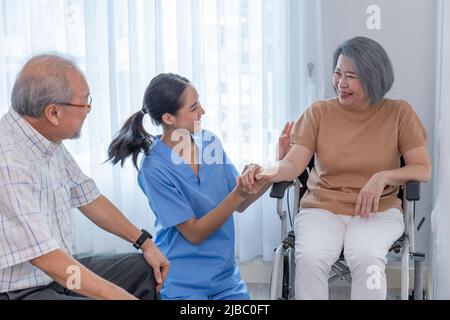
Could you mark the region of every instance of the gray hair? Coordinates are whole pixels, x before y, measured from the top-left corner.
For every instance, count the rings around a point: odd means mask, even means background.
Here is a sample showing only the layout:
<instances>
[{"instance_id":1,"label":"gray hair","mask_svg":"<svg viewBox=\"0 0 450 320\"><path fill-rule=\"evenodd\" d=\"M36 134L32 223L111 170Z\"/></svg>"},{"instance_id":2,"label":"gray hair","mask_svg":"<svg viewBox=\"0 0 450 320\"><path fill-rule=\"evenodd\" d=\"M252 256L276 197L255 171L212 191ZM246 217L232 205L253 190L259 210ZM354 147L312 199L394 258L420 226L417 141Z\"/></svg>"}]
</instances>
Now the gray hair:
<instances>
[{"instance_id":1,"label":"gray hair","mask_svg":"<svg viewBox=\"0 0 450 320\"><path fill-rule=\"evenodd\" d=\"M71 58L57 54L44 54L35 56L28 60L18 75L12 91L11 102L12 108L21 115L36 118L40 117L43 113L46 106L53 103L66 102L72 100L72 88L67 76L70 71L77 71L84 77L82 72Z\"/></svg>"},{"instance_id":2,"label":"gray hair","mask_svg":"<svg viewBox=\"0 0 450 320\"><path fill-rule=\"evenodd\" d=\"M342 43L336 50L334 54L333 69L335 69L340 55L343 55L351 60L355 66L358 77L372 106L381 101L385 95L391 88L394 82L394 74L391 62L384 48L377 42L369 38L363 37L355 37Z\"/></svg>"}]
</instances>

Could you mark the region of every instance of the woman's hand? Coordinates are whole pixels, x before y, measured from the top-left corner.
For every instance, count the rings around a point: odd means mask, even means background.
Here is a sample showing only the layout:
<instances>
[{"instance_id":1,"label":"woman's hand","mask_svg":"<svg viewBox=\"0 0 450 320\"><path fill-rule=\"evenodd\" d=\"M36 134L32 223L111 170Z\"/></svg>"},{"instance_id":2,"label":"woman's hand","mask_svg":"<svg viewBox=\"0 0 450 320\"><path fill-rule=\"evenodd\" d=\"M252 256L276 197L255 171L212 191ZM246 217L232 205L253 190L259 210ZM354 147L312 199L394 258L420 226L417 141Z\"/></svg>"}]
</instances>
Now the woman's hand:
<instances>
[{"instance_id":1,"label":"woman's hand","mask_svg":"<svg viewBox=\"0 0 450 320\"><path fill-rule=\"evenodd\" d=\"M279 138L277 146L277 159L278 161L283 159L289 151L291 147L290 140L290 133L294 123L292 122L287 122Z\"/></svg>"},{"instance_id":2,"label":"woman's hand","mask_svg":"<svg viewBox=\"0 0 450 320\"><path fill-rule=\"evenodd\" d=\"M379 172L372 176L366 184L361 190L358 196L354 212L354 215L358 215L362 218L368 218L371 212L375 213L378 212L378 207L380 198L384 189L386 185L385 181L385 177L383 172Z\"/></svg>"}]
</instances>

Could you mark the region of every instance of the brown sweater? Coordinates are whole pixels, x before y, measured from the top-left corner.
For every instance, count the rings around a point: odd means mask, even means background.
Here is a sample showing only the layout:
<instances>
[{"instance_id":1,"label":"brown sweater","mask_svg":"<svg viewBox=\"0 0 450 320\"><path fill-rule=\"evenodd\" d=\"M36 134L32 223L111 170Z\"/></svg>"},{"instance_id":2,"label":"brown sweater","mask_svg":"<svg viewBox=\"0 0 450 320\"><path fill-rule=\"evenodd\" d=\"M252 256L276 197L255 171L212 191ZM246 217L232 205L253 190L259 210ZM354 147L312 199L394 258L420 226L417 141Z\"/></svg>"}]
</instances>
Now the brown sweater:
<instances>
[{"instance_id":1,"label":"brown sweater","mask_svg":"<svg viewBox=\"0 0 450 320\"><path fill-rule=\"evenodd\" d=\"M415 148L427 145L427 135L426 130L415 112L407 102L399 100L384 99L377 105L367 110L347 109L339 104L337 98L326 100L318 101L312 104L295 124L291 133L291 142L306 147L315 153L315 166L308 181L309 190L302 199L300 204L301 208L319 208L328 210L338 214L353 215L357 197L361 189L376 172L395 169L400 167L400 156L406 152ZM401 209L401 201L397 197L399 187L387 186L381 196L378 211L384 211L393 208Z\"/></svg>"}]
</instances>

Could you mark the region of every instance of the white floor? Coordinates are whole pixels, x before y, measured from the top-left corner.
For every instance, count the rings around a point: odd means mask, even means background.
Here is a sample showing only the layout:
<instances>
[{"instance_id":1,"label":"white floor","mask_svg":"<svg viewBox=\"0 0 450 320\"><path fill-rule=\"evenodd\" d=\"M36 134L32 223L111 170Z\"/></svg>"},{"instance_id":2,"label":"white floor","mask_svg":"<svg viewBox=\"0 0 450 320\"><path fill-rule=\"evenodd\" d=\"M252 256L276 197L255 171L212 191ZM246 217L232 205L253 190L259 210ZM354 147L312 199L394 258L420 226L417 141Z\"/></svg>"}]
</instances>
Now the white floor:
<instances>
[{"instance_id":1,"label":"white floor","mask_svg":"<svg viewBox=\"0 0 450 320\"><path fill-rule=\"evenodd\" d=\"M248 287L251 299L252 300L268 300L269 296L269 285L267 284L263 284L257 283L259 284L253 283L247 283L247 287Z\"/></svg>"},{"instance_id":2,"label":"white floor","mask_svg":"<svg viewBox=\"0 0 450 320\"><path fill-rule=\"evenodd\" d=\"M247 283L251 298L251 300L268 300L269 296L269 284L253 283ZM350 300L350 287L335 287L330 290L330 300ZM399 300L400 296L400 291L397 289L388 290L388 300Z\"/></svg>"}]
</instances>

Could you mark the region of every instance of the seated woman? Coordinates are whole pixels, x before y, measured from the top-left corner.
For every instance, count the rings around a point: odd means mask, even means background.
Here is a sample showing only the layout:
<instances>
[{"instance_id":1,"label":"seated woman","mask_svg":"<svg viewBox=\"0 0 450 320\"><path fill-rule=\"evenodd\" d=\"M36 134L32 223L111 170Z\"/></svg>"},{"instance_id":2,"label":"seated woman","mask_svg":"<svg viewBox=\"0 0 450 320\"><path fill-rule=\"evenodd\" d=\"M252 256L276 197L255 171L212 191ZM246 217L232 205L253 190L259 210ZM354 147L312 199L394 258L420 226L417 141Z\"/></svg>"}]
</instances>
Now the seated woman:
<instances>
[{"instance_id":1,"label":"seated woman","mask_svg":"<svg viewBox=\"0 0 450 320\"><path fill-rule=\"evenodd\" d=\"M155 243L170 261L170 269L161 291L161 299L218 300L233 300L250 299L246 285L242 280L235 261L234 248L235 237L233 215L235 211L241 212L257 198L256 192L267 190L268 186L263 182L248 188L235 186L238 172L227 156L219 139L212 133L199 128L201 118L205 112L199 101L198 93L187 79L175 74L160 74L151 81L145 93L143 109L129 118L109 147L109 160L116 164L131 156L138 171L138 184L147 197L151 208L156 217L156 236ZM143 129L143 117L148 114L155 125L162 125L163 131L162 136L153 137ZM137 158L141 151L145 153L140 168L137 167Z\"/></svg>"},{"instance_id":2,"label":"seated woman","mask_svg":"<svg viewBox=\"0 0 450 320\"><path fill-rule=\"evenodd\" d=\"M333 84L338 97L313 103L293 126L291 133L292 146L285 157L273 167L264 169L256 165L250 166L240 181L247 189L256 181L280 182L292 180L302 173L315 153L315 164L308 181L309 190L302 199L300 205L301 209L295 220L296 299L328 299L328 279L331 268L344 247L344 255L352 276L351 299L386 299L387 294L385 268L389 248L402 234L404 230L401 202L397 197L400 185L412 180L425 182L430 180L431 166L427 148L427 136L425 128L412 108L406 101L383 98L392 86L394 78L392 67L386 52L376 41L363 37L355 37L343 43L335 50ZM400 156L406 161L406 166L400 168Z\"/></svg>"}]
</instances>

